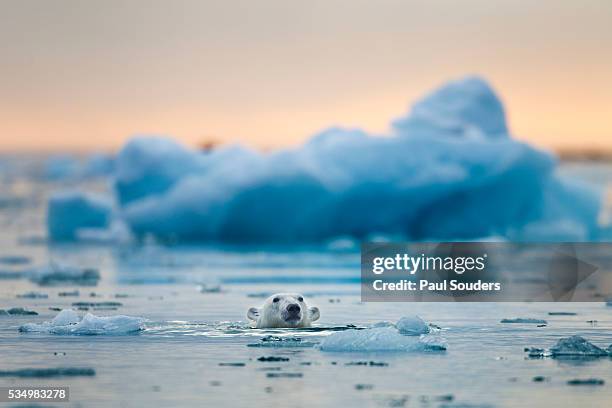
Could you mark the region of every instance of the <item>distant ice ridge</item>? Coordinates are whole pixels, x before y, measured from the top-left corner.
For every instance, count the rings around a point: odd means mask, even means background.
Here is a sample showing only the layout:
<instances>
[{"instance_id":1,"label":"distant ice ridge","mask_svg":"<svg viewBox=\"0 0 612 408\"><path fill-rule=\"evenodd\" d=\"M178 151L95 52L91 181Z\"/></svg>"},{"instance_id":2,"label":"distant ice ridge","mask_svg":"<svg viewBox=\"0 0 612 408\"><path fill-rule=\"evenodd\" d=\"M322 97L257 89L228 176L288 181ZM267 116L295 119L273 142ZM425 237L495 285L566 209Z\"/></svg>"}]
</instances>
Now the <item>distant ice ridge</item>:
<instances>
[{"instance_id":1,"label":"distant ice ridge","mask_svg":"<svg viewBox=\"0 0 612 408\"><path fill-rule=\"evenodd\" d=\"M125 316L121 315L106 317L98 317L88 313L81 319L76 312L70 309L63 309L53 320L39 324L31 323L23 325L18 330L22 332L45 333L59 335L120 335L134 333L143 329L144 318Z\"/></svg>"},{"instance_id":2,"label":"distant ice ridge","mask_svg":"<svg viewBox=\"0 0 612 408\"><path fill-rule=\"evenodd\" d=\"M47 229L50 240L55 241L76 241L80 231L84 229L105 229L110 225L112 212L112 202L105 197L95 194L76 191L64 191L55 193L49 200L47 211Z\"/></svg>"},{"instance_id":3,"label":"distant ice ridge","mask_svg":"<svg viewBox=\"0 0 612 408\"><path fill-rule=\"evenodd\" d=\"M322 351L339 352L388 352L401 351L408 352L431 351L446 351L446 344L439 334L430 333L429 326L417 316L400 319L397 324L393 325L388 323L361 330L348 330L334 333L323 339L319 346Z\"/></svg>"},{"instance_id":4,"label":"distant ice ridge","mask_svg":"<svg viewBox=\"0 0 612 408\"><path fill-rule=\"evenodd\" d=\"M513 240L552 241L596 240L598 235L597 217L601 206L601 192L581 183L556 175L556 160L552 155L510 138L503 105L487 82L475 76L448 83L416 103L409 114L394 121L390 135L371 135L359 129L331 128L315 136L301 147L264 154L236 146L220 148L208 153L191 150L169 139L159 138L136 138L129 141L117 157L115 186L123 216L136 236L153 235L163 239L238 242L321 242L340 236L362 239L375 234L404 237L409 240L453 240L495 236Z\"/></svg>"}]
</instances>

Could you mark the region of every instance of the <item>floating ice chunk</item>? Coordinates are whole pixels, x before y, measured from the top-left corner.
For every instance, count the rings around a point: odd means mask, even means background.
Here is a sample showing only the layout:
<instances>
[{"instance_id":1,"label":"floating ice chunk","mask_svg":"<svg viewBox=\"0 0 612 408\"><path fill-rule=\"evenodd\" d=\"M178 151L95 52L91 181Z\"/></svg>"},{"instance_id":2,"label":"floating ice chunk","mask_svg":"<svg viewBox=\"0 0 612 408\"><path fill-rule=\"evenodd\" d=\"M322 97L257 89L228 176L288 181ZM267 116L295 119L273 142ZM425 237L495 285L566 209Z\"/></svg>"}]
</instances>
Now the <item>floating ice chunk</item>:
<instances>
[{"instance_id":1,"label":"floating ice chunk","mask_svg":"<svg viewBox=\"0 0 612 408\"><path fill-rule=\"evenodd\" d=\"M81 376L95 376L96 372L93 368L67 367L61 367L57 368L29 368L14 370L0 370L0 377L34 378L70 377Z\"/></svg>"},{"instance_id":2,"label":"floating ice chunk","mask_svg":"<svg viewBox=\"0 0 612 408\"><path fill-rule=\"evenodd\" d=\"M503 105L488 83L479 77L469 77L464 79L450 82L428 95L413 106L411 112L407 117L396 120L393 124L397 132L402 135L423 134L430 136L446 135L468 137L507 137L508 133Z\"/></svg>"},{"instance_id":3,"label":"floating ice chunk","mask_svg":"<svg viewBox=\"0 0 612 408\"><path fill-rule=\"evenodd\" d=\"M153 235L161 239L244 242L325 242L338 237L361 240L373 234L402 237L408 240L451 240L495 236L517 240L589 240L598 238L600 229L597 223L601 201L600 191L563 178L555 172L557 162L553 156L509 137L501 102L485 81L476 77L448 84L416 104L409 117L395 122L395 132L389 137L376 137L359 130L328 129L299 148L262 155L239 147L218 149L206 154L188 149L170 140L137 138L129 142L119 155L116 177L116 188L122 208L122 214L136 236Z\"/></svg>"},{"instance_id":4,"label":"floating ice chunk","mask_svg":"<svg viewBox=\"0 0 612 408\"><path fill-rule=\"evenodd\" d=\"M12 315L38 315L38 313L34 311L27 310L23 308L19 307L20 308L12 308L5 311L0 309L0 315L7 315L5 314Z\"/></svg>"},{"instance_id":5,"label":"floating ice chunk","mask_svg":"<svg viewBox=\"0 0 612 408\"><path fill-rule=\"evenodd\" d=\"M78 230L85 228L106 228L109 224L111 219L112 207L110 200L100 196L93 194L71 191L55 193L49 200L47 211L47 227L49 238L54 241L73 241L77 239Z\"/></svg>"},{"instance_id":6,"label":"floating ice chunk","mask_svg":"<svg viewBox=\"0 0 612 408\"><path fill-rule=\"evenodd\" d=\"M430 331L429 325L424 322L420 317L416 316L411 316L407 317L403 317L396 323L396 327L401 334L414 336L429 333Z\"/></svg>"},{"instance_id":7,"label":"floating ice chunk","mask_svg":"<svg viewBox=\"0 0 612 408\"><path fill-rule=\"evenodd\" d=\"M33 292L27 292L23 294L19 294L18 293L17 298L36 299L44 299L48 298L48 294L43 293L39 292L35 292L31 291Z\"/></svg>"},{"instance_id":8,"label":"floating ice chunk","mask_svg":"<svg viewBox=\"0 0 612 408\"><path fill-rule=\"evenodd\" d=\"M554 346L549 349L553 357L566 356L607 356L609 352L591 343L582 337L575 335L570 337L560 339Z\"/></svg>"},{"instance_id":9,"label":"floating ice chunk","mask_svg":"<svg viewBox=\"0 0 612 408\"><path fill-rule=\"evenodd\" d=\"M137 332L143 330L144 318L125 316L121 315L106 317L98 317L88 313L81 320L74 311L66 309L59 313L53 320L39 324L31 323L23 325L19 328L19 332L45 333L59 335L123 335Z\"/></svg>"},{"instance_id":10,"label":"floating ice chunk","mask_svg":"<svg viewBox=\"0 0 612 408\"><path fill-rule=\"evenodd\" d=\"M568 380L567 383L569 385L604 385L605 383L606 382L602 379L594 378L589 378L585 379L576 379Z\"/></svg>"},{"instance_id":11,"label":"floating ice chunk","mask_svg":"<svg viewBox=\"0 0 612 408\"><path fill-rule=\"evenodd\" d=\"M42 286L48 286L66 284L75 284L85 286L95 286L98 282L100 278L100 274L98 270L91 268L83 268L74 266L57 264L58 263L50 263L49 265L36 268L29 271L30 280Z\"/></svg>"},{"instance_id":12,"label":"floating ice chunk","mask_svg":"<svg viewBox=\"0 0 612 408\"><path fill-rule=\"evenodd\" d=\"M527 324L547 324L547 321L542 319L528 318L505 318L500 321L500 323L508 323Z\"/></svg>"},{"instance_id":13,"label":"floating ice chunk","mask_svg":"<svg viewBox=\"0 0 612 408\"><path fill-rule=\"evenodd\" d=\"M606 350L603 349L591 343L582 337L577 335L559 339L555 345L549 349L537 348L533 347L527 348L524 350L529 353L529 357L534 357L538 358L545 357L555 357L560 358L564 357L577 358L582 357L586 358L612 356L612 345Z\"/></svg>"},{"instance_id":14,"label":"floating ice chunk","mask_svg":"<svg viewBox=\"0 0 612 408\"><path fill-rule=\"evenodd\" d=\"M320 345L321 351L344 352L372 352L403 351L412 352L438 350L445 350L446 347L439 337L424 335L419 337L402 335L395 327L381 327L361 330L348 330L335 333L323 339Z\"/></svg>"}]
</instances>

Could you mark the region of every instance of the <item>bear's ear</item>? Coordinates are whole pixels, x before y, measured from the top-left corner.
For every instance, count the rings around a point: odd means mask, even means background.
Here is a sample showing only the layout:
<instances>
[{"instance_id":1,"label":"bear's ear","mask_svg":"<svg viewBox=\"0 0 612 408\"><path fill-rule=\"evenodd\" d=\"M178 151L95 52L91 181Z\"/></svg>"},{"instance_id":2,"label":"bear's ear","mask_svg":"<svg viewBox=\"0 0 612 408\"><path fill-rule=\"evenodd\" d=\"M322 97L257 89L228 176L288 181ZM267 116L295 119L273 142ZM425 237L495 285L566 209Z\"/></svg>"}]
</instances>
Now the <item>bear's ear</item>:
<instances>
[{"instance_id":1,"label":"bear's ear","mask_svg":"<svg viewBox=\"0 0 612 408\"><path fill-rule=\"evenodd\" d=\"M319 319L320 317L320 312L318 308L316 307L310 307L309 310L310 321L313 322Z\"/></svg>"},{"instance_id":2,"label":"bear's ear","mask_svg":"<svg viewBox=\"0 0 612 408\"><path fill-rule=\"evenodd\" d=\"M252 307L248 310L247 314L247 318L251 320L256 321L258 320L260 314L260 310L258 308Z\"/></svg>"}]
</instances>

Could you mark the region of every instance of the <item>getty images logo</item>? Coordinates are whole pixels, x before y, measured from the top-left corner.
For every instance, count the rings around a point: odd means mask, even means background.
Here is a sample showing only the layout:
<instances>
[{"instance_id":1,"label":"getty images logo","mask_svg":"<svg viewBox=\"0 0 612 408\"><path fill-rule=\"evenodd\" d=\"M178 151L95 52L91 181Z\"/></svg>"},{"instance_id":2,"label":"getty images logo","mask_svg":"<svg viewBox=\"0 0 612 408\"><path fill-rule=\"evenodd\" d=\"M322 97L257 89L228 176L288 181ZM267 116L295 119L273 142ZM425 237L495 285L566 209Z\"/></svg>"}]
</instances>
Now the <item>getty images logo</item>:
<instances>
[{"instance_id":1,"label":"getty images logo","mask_svg":"<svg viewBox=\"0 0 612 408\"><path fill-rule=\"evenodd\" d=\"M387 257L374 257L372 260L372 271L376 276L388 271L403 271L413 275L420 271L435 271L454 272L459 275L463 274L467 271L483 271L486 267L487 253L477 256L429 256L422 253L418 256L413 256L406 253L402 254L398 253L393 256Z\"/></svg>"}]
</instances>

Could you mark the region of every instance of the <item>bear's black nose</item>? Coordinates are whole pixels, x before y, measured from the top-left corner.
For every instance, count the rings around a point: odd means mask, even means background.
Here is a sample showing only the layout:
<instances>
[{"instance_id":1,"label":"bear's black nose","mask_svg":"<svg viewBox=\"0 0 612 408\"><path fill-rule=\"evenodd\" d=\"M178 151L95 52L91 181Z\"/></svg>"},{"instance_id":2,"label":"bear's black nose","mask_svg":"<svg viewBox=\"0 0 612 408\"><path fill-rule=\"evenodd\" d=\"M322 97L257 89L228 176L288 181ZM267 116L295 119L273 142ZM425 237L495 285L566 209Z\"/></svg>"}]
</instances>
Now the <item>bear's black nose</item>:
<instances>
[{"instance_id":1,"label":"bear's black nose","mask_svg":"<svg viewBox=\"0 0 612 408\"><path fill-rule=\"evenodd\" d=\"M287 307L287 311L291 313L298 313L300 310L300 306L297 304L291 304Z\"/></svg>"}]
</instances>

